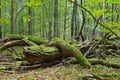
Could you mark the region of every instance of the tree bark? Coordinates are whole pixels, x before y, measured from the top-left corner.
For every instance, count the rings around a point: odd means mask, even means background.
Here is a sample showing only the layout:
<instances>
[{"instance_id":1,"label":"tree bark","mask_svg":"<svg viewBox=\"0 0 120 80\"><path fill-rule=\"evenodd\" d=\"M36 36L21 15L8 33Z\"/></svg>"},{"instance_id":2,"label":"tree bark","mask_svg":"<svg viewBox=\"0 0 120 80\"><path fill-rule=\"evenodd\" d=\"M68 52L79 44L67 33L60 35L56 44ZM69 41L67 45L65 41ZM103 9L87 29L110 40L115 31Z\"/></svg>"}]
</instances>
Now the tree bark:
<instances>
[{"instance_id":1,"label":"tree bark","mask_svg":"<svg viewBox=\"0 0 120 80\"><path fill-rule=\"evenodd\" d=\"M65 7L64 18L64 36L63 37L65 41L66 35L66 24L67 12L67 0L66 1Z\"/></svg>"},{"instance_id":2,"label":"tree bark","mask_svg":"<svg viewBox=\"0 0 120 80\"><path fill-rule=\"evenodd\" d=\"M11 0L11 34L14 34L14 0Z\"/></svg>"},{"instance_id":3,"label":"tree bark","mask_svg":"<svg viewBox=\"0 0 120 80\"><path fill-rule=\"evenodd\" d=\"M32 19L33 15L33 12L31 7L28 7L28 13L30 21L28 21L28 34L31 35L34 33L33 30L34 32L33 27L33 17Z\"/></svg>"},{"instance_id":4,"label":"tree bark","mask_svg":"<svg viewBox=\"0 0 120 80\"><path fill-rule=\"evenodd\" d=\"M85 24L85 22L86 20L84 11L82 9L82 20L83 18L82 23L78 36L77 37L77 41L80 41L80 38L83 42L85 40L83 35L83 31ZM81 6L83 6L83 0L81 0Z\"/></svg>"},{"instance_id":5,"label":"tree bark","mask_svg":"<svg viewBox=\"0 0 120 80\"><path fill-rule=\"evenodd\" d=\"M2 38L2 27L0 23L0 38ZM1 21L2 11L1 6L0 8L0 19ZM1 4L1 0L0 1L0 6Z\"/></svg>"},{"instance_id":6,"label":"tree bark","mask_svg":"<svg viewBox=\"0 0 120 80\"><path fill-rule=\"evenodd\" d=\"M77 8L77 4L76 6L77 0L75 0L75 3L73 5L72 15L71 22L71 39L75 38L74 37L75 31L75 19Z\"/></svg>"},{"instance_id":7,"label":"tree bark","mask_svg":"<svg viewBox=\"0 0 120 80\"><path fill-rule=\"evenodd\" d=\"M54 37L60 37L60 30L58 24L58 0L54 0Z\"/></svg>"}]
</instances>

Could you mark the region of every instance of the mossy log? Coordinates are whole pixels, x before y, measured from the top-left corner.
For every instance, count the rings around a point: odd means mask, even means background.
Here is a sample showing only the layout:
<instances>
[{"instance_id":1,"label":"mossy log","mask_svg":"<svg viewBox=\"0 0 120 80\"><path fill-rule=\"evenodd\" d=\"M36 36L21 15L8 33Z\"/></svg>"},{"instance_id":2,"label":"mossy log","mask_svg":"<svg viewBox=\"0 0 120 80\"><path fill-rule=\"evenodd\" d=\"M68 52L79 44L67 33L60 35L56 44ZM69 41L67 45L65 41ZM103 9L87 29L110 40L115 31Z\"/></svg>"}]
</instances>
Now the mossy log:
<instances>
[{"instance_id":1,"label":"mossy log","mask_svg":"<svg viewBox=\"0 0 120 80\"><path fill-rule=\"evenodd\" d=\"M94 59L88 59L89 63L91 63L91 65L101 65L114 68L120 68L120 64L118 63L114 63L100 59L96 59L92 58ZM78 62L75 58L71 58L69 62L69 63L74 64L78 64Z\"/></svg>"},{"instance_id":2,"label":"mossy log","mask_svg":"<svg viewBox=\"0 0 120 80\"><path fill-rule=\"evenodd\" d=\"M99 64L102 65L115 68L120 68L120 64L118 63L113 63L100 59L89 59L88 61L93 65Z\"/></svg>"},{"instance_id":3,"label":"mossy log","mask_svg":"<svg viewBox=\"0 0 120 80\"><path fill-rule=\"evenodd\" d=\"M42 45L38 46L34 46L28 47L24 47L24 56L25 54L24 60L25 60L32 64L37 63L50 62L50 61L62 59L63 57L67 57L67 56L60 52L58 48L54 47L46 47Z\"/></svg>"},{"instance_id":4,"label":"mossy log","mask_svg":"<svg viewBox=\"0 0 120 80\"><path fill-rule=\"evenodd\" d=\"M29 47L24 47L24 52L25 58L24 58L25 60L30 62L31 63L38 62L42 63L43 62L55 60L67 57L75 57L81 65L88 68L89 66L90 68L90 64L87 59L83 56L81 51L75 47L76 46L71 45L63 40L58 38L57 38L50 42L47 46L43 45L40 45L39 47L39 43L42 44L48 41L44 41L39 38L40 39L33 37L28 37L20 36L16 36L12 35L14 36L10 36L8 42L4 43L4 45L0 47L0 51L2 51L8 48L15 46L27 45Z\"/></svg>"},{"instance_id":5,"label":"mossy log","mask_svg":"<svg viewBox=\"0 0 120 80\"><path fill-rule=\"evenodd\" d=\"M55 46L60 49L60 51L64 53L64 55L68 55L72 57L75 57L79 63L80 64L85 67L88 67L88 69L91 65L88 61L83 55L81 51L74 46L69 44L63 40L59 38L55 38L49 45L50 46Z\"/></svg>"},{"instance_id":6,"label":"mossy log","mask_svg":"<svg viewBox=\"0 0 120 80\"><path fill-rule=\"evenodd\" d=\"M14 40L18 40L27 39L30 41L34 42L36 44L40 45L48 42L49 41L44 38L37 37L33 36L23 35L16 35L12 34L10 35L9 35L7 39L4 41L6 42Z\"/></svg>"},{"instance_id":7,"label":"mossy log","mask_svg":"<svg viewBox=\"0 0 120 80\"><path fill-rule=\"evenodd\" d=\"M16 46L27 46L40 45L48 42L47 41L47 40L43 39L45 38L40 38L29 36L25 36L21 35L17 36L19 35L10 35L8 38L4 39L4 43L5 42L2 46L1 44L0 51L1 52L8 48Z\"/></svg>"},{"instance_id":8,"label":"mossy log","mask_svg":"<svg viewBox=\"0 0 120 80\"><path fill-rule=\"evenodd\" d=\"M3 44L0 48L0 52L1 52L11 47L18 46L23 46L27 45L24 41L20 40L13 40L15 41L10 41Z\"/></svg>"},{"instance_id":9,"label":"mossy log","mask_svg":"<svg viewBox=\"0 0 120 80\"><path fill-rule=\"evenodd\" d=\"M38 46L26 47L24 49L25 56L25 60L29 61L30 63L34 63L36 61L41 63L43 62L55 60L67 57L75 57L82 66L89 68L90 66L90 64L87 60L82 54L80 51L80 50L64 41L64 40L57 38L55 39L50 43L47 45L48 47L42 45Z\"/></svg>"}]
</instances>

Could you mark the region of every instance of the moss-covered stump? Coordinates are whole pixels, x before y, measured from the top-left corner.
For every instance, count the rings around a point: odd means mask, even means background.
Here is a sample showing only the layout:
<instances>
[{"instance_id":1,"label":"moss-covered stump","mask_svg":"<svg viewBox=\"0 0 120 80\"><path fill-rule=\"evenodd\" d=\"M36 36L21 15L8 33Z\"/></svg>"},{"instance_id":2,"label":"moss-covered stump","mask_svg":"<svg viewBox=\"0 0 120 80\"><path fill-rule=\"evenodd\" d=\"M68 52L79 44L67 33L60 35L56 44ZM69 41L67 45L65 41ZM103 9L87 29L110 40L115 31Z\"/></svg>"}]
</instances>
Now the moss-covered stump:
<instances>
[{"instance_id":1,"label":"moss-covered stump","mask_svg":"<svg viewBox=\"0 0 120 80\"><path fill-rule=\"evenodd\" d=\"M80 64L85 67L89 68L91 65L85 57L83 56L81 51L75 47L76 46L71 45L63 40L59 38L55 38L49 45L50 46L55 46L60 49L60 51L64 53L64 55L68 55L72 57L75 57L79 63Z\"/></svg>"}]
</instances>

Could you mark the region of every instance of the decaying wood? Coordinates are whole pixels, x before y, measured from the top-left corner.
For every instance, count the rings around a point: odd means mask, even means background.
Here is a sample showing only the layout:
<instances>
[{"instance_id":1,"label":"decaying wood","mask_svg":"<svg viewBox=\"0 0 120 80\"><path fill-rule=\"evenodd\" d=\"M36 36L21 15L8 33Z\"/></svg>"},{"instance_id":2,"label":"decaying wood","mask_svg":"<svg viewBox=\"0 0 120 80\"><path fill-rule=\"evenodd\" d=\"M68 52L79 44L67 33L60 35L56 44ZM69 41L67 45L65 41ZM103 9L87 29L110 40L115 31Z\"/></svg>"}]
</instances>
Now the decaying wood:
<instances>
[{"instance_id":1,"label":"decaying wood","mask_svg":"<svg viewBox=\"0 0 120 80\"><path fill-rule=\"evenodd\" d=\"M8 41L2 46L0 48L1 52L2 51L10 47L16 46L19 45L17 46L21 45L26 44L28 45L28 47L24 47L24 52L23 52L25 56L24 59L25 60L31 63L38 62L42 63L47 61L51 61L67 57L74 57L78 60L79 64L80 64L85 67L89 68L90 66L90 64L87 59L83 56L81 51L75 47L71 45L63 40L59 38L54 39L54 40L47 44L49 45L45 46L47 45L38 45L40 44L44 44L46 41L47 40L43 41L43 38L41 41L40 38L32 37L17 36L13 36L11 37L10 37ZM22 44L21 43L22 41Z\"/></svg>"},{"instance_id":2,"label":"decaying wood","mask_svg":"<svg viewBox=\"0 0 120 80\"><path fill-rule=\"evenodd\" d=\"M93 65L99 64L110 67L116 68L120 68L120 64L118 63L113 63L100 59L89 59L88 61Z\"/></svg>"},{"instance_id":3,"label":"decaying wood","mask_svg":"<svg viewBox=\"0 0 120 80\"><path fill-rule=\"evenodd\" d=\"M81 51L74 46L67 43L63 40L58 38L55 38L57 39L53 39L55 40L48 45L50 45L55 46L61 50L63 53L64 51L64 55L69 55L76 58L79 63L83 66L86 67L90 67L90 65L91 65L88 61L83 55Z\"/></svg>"},{"instance_id":4,"label":"decaying wood","mask_svg":"<svg viewBox=\"0 0 120 80\"><path fill-rule=\"evenodd\" d=\"M66 56L62 54L64 53L60 53L60 52L56 47L52 47L38 46L35 46L31 47L24 47L24 52L23 52L25 56L24 59L25 60L33 64L34 63L41 63L49 61L58 60L56 59L61 59L61 58Z\"/></svg>"},{"instance_id":5,"label":"decaying wood","mask_svg":"<svg viewBox=\"0 0 120 80\"><path fill-rule=\"evenodd\" d=\"M27 45L24 41L20 40L13 40L15 41L11 41L4 43L5 44L0 47L0 52L1 52L7 49L8 48L16 46L22 46Z\"/></svg>"},{"instance_id":6,"label":"decaying wood","mask_svg":"<svg viewBox=\"0 0 120 80\"><path fill-rule=\"evenodd\" d=\"M72 45L72 43L69 44L69 43L59 38L57 38L49 42L46 40L45 39L31 36L27 36L19 35L21 36L16 35L12 35L5 39L3 40L5 41L1 40L4 42L0 49L1 52L9 48L16 46L23 46L24 50L24 52L23 52L25 56L23 60L25 60L31 63L38 63L36 62L42 63L57 60L68 57L72 57L76 58L76 59L82 66L87 67L87 68L91 66L91 64L101 64L107 66L118 68L120 68L120 65L118 64L114 64L107 62L103 60L87 60L83 55L87 54L86 56L87 58L92 56L97 57L95 56L99 57L103 56L103 49L102 46L103 46L102 41L101 43L102 38L98 39L93 39L89 41L85 42L81 45L80 46ZM109 55L113 55L113 53L117 53L117 50L120 49L120 46L113 43L113 42L106 40L106 49L107 49L105 53L104 54Z\"/></svg>"}]
</instances>

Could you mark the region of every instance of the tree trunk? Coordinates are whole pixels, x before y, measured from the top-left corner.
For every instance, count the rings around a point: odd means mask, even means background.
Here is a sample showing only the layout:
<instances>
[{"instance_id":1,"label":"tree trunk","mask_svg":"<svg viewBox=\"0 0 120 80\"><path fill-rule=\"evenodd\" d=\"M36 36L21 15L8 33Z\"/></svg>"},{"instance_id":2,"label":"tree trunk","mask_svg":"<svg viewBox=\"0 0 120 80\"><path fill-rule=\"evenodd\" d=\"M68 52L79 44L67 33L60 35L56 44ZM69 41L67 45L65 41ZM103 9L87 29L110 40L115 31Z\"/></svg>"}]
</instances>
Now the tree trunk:
<instances>
[{"instance_id":1,"label":"tree trunk","mask_svg":"<svg viewBox=\"0 0 120 80\"><path fill-rule=\"evenodd\" d=\"M51 11L51 7L50 7L51 5L51 1L49 1L49 10L48 15L48 19L49 27L48 25L49 29L49 31L48 34L49 32L48 36L49 40L52 40L52 24Z\"/></svg>"},{"instance_id":2,"label":"tree trunk","mask_svg":"<svg viewBox=\"0 0 120 80\"><path fill-rule=\"evenodd\" d=\"M0 23L0 38L2 38L2 27ZM0 8L0 19L1 21L2 11L1 6ZM0 7L1 5L1 0L0 1Z\"/></svg>"},{"instance_id":3,"label":"tree trunk","mask_svg":"<svg viewBox=\"0 0 120 80\"><path fill-rule=\"evenodd\" d=\"M82 9L82 23L79 33L77 37L77 41L80 41L80 38L83 42L85 40L83 35L83 31L85 24L85 22L86 20L84 11ZM81 6L83 6L83 0L81 0Z\"/></svg>"},{"instance_id":4,"label":"tree trunk","mask_svg":"<svg viewBox=\"0 0 120 80\"><path fill-rule=\"evenodd\" d=\"M67 0L66 1L65 7L64 18L64 36L63 37L65 41L66 35L66 24L67 12Z\"/></svg>"},{"instance_id":5,"label":"tree trunk","mask_svg":"<svg viewBox=\"0 0 120 80\"><path fill-rule=\"evenodd\" d=\"M60 37L60 32L58 24L58 0L54 0L54 37Z\"/></svg>"},{"instance_id":6,"label":"tree trunk","mask_svg":"<svg viewBox=\"0 0 120 80\"><path fill-rule=\"evenodd\" d=\"M75 35L75 30L76 24L75 26L76 22L76 18L77 8L76 2L77 4L77 0L75 0L75 2L73 6L72 14L71 23L71 39L72 39L77 36L73 36Z\"/></svg>"},{"instance_id":7,"label":"tree trunk","mask_svg":"<svg viewBox=\"0 0 120 80\"><path fill-rule=\"evenodd\" d=\"M28 13L30 21L28 21L28 34L31 35L33 34L33 20L32 15L33 17L33 12L31 8L32 7L28 7Z\"/></svg>"},{"instance_id":8,"label":"tree trunk","mask_svg":"<svg viewBox=\"0 0 120 80\"><path fill-rule=\"evenodd\" d=\"M11 34L14 34L14 0L11 0Z\"/></svg>"}]
</instances>

